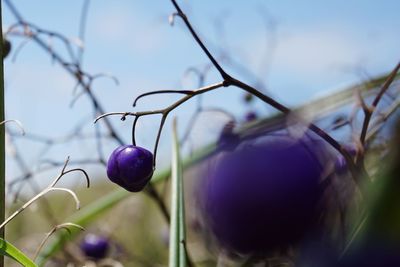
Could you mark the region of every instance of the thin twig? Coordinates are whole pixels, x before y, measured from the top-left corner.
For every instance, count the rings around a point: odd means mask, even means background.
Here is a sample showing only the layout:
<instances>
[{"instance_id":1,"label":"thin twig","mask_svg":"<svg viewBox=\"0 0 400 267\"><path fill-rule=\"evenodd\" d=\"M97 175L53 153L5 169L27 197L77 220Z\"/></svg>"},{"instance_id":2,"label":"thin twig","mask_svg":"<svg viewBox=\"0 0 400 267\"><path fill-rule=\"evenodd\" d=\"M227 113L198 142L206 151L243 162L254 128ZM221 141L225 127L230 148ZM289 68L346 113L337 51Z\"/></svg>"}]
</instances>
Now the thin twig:
<instances>
[{"instance_id":1,"label":"thin twig","mask_svg":"<svg viewBox=\"0 0 400 267\"><path fill-rule=\"evenodd\" d=\"M115 112L105 113L97 117L94 121L94 123L98 122L101 119L105 118L109 116L117 115L121 116L121 120L125 120L126 116L130 116L139 117L143 116L160 114L162 116L160 124L155 142L154 149L154 164L156 164L156 156L159 142L164 124L167 117L170 112L178 107L193 97L213 90L221 87L225 86L225 82L220 82L191 91L177 101L172 104L164 109L160 109L148 111L130 112ZM163 91L156 91L159 92L165 92ZM175 93L175 91L172 92Z\"/></svg>"},{"instance_id":2,"label":"thin twig","mask_svg":"<svg viewBox=\"0 0 400 267\"><path fill-rule=\"evenodd\" d=\"M363 145L365 144L365 140L367 133L368 128L372 115L380 101L385 92L386 92L394 80L400 68L400 62L399 62L392 71L385 81L375 98L373 102L369 108L365 107L363 107L363 109L365 116L362 128L360 135L360 140Z\"/></svg>"},{"instance_id":3,"label":"thin twig","mask_svg":"<svg viewBox=\"0 0 400 267\"><path fill-rule=\"evenodd\" d=\"M180 7L175 0L171 0L173 4L177 11L178 12L174 14L178 16L179 16L184 22L187 27L194 38L203 51L207 56L214 66L218 71L221 75L224 80L227 80L228 77L230 77L223 69L217 61L212 55L207 48L203 43L193 28L189 21L187 17L183 12Z\"/></svg>"},{"instance_id":4,"label":"thin twig","mask_svg":"<svg viewBox=\"0 0 400 267\"><path fill-rule=\"evenodd\" d=\"M71 190L66 188L61 188L55 187L55 186L60 179L65 175L71 172L75 171L79 171L83 173L87 181L87 184L89 187L90 183L89 178L86 172L82 169L78 168L70 170L65 170L69 160L69 158L68 157L64 165L60 174L55 178L53 182L52 182L42 191L29 200L21 207L10 216L0 225L0 229L1 229L17 216L19 214L23 211L33 203L51 191L64 191L69 193L74 199L75 200L77 209L79 209L80 204L78 198L75 193Z\"/></svg>"},{"instance_id":5,"label":"thin twig","mask_svg":"<svg viewBox=\"0 0 400 267\"><path fill-rule=\"evenodd\" d=\"M68 223L59 224L52 228L52 230L47 233L36 250L35 255L34 253L33 261L35 261L44 245L47 241L54 233L60 229L64 229L65 230L70 234L71 234L71 232L68 227L74 227L79 229L83 231L85 230L82 226L72 223L68 222Z\"/></svg>"},{"instance_id":6,"label":"thin twig","mask_svg":"<svg viewBox=\"0 0 400 267\"><path fill-rule=\"evenodd\" d=\"M223 68L219 64L206 47L193 28L187 17L183 12L180 7L175 0L171 0L171 1L177 12L177 15L182 18L185 24L195 40L220 74L224 81L223 82L224 86L228 86L232 85L240 88L254 95L266 103L272 106L276 109L286 114L290 114L291 110L285 106L268 96L262 93L253 87L239 80L234 78L225 72ZM353 177L357 182L360 176L367 176L367 174L363 171L358 170L352 160L352 158L346 150L334 139L330 135L314 124L310 123L308 128L314 132L322 138L340 153L346 160L348 164Z\"/></svg>"}]
</instances>

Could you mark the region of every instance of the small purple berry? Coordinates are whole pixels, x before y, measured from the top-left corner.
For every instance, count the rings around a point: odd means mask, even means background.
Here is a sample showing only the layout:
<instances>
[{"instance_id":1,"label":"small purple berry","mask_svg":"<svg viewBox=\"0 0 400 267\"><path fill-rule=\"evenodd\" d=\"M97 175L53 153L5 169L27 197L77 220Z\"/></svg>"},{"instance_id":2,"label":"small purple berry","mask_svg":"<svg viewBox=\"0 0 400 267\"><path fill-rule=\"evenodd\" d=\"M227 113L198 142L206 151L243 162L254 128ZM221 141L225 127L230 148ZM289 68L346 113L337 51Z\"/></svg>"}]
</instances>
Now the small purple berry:
<instances>
[{"instance_id":1,"label":"small purple berry","mask_svg":"<svg viewBox=\"0 0 400 267\"><path fill-rule=\"evenodd\" d=\"M316 215L317 204L322 192L320 184L324 170L323 163L320 159L326 151L322 142L305 138L298 140L285 135L264 136L242 142L232 151L226 151L218 158L211 161L211 165L206 174L205 190L202 192L204 212L207 226L215 236L220 245L229 251L236 253L263 253L274 248L284 247L301 240L307 232L314 226Z\"/></svg>"},{"instance_id":2,"label":"small purple berry","mask_svg":"<svg viewBox=\"0 0 400 267\"><path fill-rule=\"evenodd\" d=\"M229 121L229 122L225 124L221 132L217 141L217 145L220 150L230 150L234 149L239 142L239 137L234 131L235 126L235 122L231 121Z\"/></svg>"},{"instance_id":3,"label":"small purple berry","mask_svg":"<svg viewBox=\"0 0 400 267\"><path fill-rule=\"evenodd\" d=\"M253 112L255 111L250 111L248 112L247 112L245 116L245 120L246 122L250 122L256 120L258 117L257 113Z\"/></svg>"},{"instance_id":4,"label":"small purple berry","mask_svg":"<svg viewBox=\"0 0 400 267\"><path fill-rule=\"evenodd\" d=\"M109 243L107 238L92 234L87 234L82 241L80 245L80 247L83 252L87 257L95 259L101 259L105 257L109 249Z\"/></svg>"},{"instance_id":5,"label":"small purple berry","mask_svg":"<svg viewBox=\"0 0 400 267\"><path fill-rule=\"evenodd\" d=\"M132 145L123 145L114 150L108 161L107 168L107 174L109 179L113 182L119 185L130 192L139 192L145 187L150 180L153 174L153 154L144 148Z\"/></svg>"}]
</instances>

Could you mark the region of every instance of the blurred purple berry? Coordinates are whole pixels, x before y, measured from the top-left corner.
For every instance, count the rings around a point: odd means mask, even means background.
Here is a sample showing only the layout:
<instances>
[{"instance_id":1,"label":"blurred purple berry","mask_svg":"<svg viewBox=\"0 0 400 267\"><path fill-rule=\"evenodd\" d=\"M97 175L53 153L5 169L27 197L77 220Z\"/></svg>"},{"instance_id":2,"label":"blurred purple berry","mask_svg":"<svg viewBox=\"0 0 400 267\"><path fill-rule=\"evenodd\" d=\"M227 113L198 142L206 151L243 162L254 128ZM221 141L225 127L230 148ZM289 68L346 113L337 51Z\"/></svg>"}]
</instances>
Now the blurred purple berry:
<instances>
[{"instance_id":1,"label":"blurred purple berry","mask_svg":"<svg viewBox=\"0 0 400 267\"><path fill-rule=\"evenodd\" d=\"M80 247L82 251L87 257L95 259L101 259L105 257L108 251L109 247L109 243L107 239L103 237L92 234L87 234L82 241L80 245Z\"/></svg>"},{"instance_id":2,"label":"blurred purple berry","mask_svg":"<svg viewBox=\"0 0 400 267\"><path fill-rule=\"evenodd\" d=\"M250 122L255 120L259 117L257 115L254 111L251 111L247 112L245 116L245 120L246 122Z\"/></svg>"},{"instance_id":3,"label":"blurred purple berry","mask_svg":"<svg viewBox=\"0 0 400 267\"><path fill-rule=\"evenodd\" d=\"M239 142L239 137L235 132L234 134L235 122L233 121L228 121L224 126L221 132L217 142L217 145L220 150L230 150L234 149Z\"/></svg>"},{"instance_id":4,"label":"blurred purple berry","mask_svg":"<svg viewBox=\"0 0 400 267\"><path fill-rule=\"evenodd\" d=\"M119 147L113 151L108 161L107 168L107 174L109 179L113 182L119 185L128 191L135 192L141 191L147 184L150 180L153 174L153 154L149 151L141 147L130 145L125 145Z\"/></svg>"},{"instance_id":5,"label":"blurred purple berry","mask_svg":"<svg viewBox=\"0 0 400 267\"><path fill-rule=\"evenodd\" d=\"M207 225L221 246L232 252L248 254L249 253L261 253L274 248L284 247L300 240L312 227L316 217L316 207L322 191L320 184L324 168L320 158L325 151L325 147L322 142L305 138L297 140L285 135L269 135L241 142L233 151L224 152L215 160L211 160L211 165L206 175L205 189L202 196Z\"/></svg>"}]
</instances>

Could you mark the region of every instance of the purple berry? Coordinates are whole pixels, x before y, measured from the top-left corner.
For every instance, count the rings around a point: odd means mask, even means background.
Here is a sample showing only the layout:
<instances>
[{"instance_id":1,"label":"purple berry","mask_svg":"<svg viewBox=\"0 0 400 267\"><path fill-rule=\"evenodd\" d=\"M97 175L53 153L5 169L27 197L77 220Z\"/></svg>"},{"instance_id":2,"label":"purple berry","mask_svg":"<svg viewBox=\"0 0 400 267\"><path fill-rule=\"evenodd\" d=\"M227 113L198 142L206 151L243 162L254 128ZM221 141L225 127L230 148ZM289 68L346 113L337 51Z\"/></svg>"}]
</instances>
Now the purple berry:
<instances>
[{"instance_id":1,"label":"purple berry","mask_svg":"<svg viewBox=\"0 0 400 267\"><path fill-rule=\"evenodd\" d=\"M130 145L125 145L119 147L113 151L108 161L107 168L107 174L110 180L127 190L133 192L139 192L145 187L150 180L153 174L153 154L149 151L141 147Z\"/></svg>"},{"instance_id":2,"label":"purple berry","mask_svg":"<svg viewBox=\"0 0 400 267\"><path fill-rule=\"evenodd\" d=\"M248 112L247 112L245 116L245 120L246 122L250 122L256 120L258 118L257 113L253 112L255 111L250 111Z\"/></svg>"},{"instance_id":3,"label":"purple berry","mask_svg":"<svg viewBox=\"0 0 400 267\"><path fill-rule=\"evenodd\" d=\"M235 133L234 132L235 122L231 121L229 121L229 122L225 124L223 128L217 141L217 145L220 150L230 150L234 149L239 142L239 136Z\"/></svg>"},{"instance_id":4,"label":"purple berry","mask_svg":"<svg viewBox=\"0 0 400 267\"><path fill-rule=\"evenodd\" d=\"M320 158L325 151L325 147L322 142L305 138L297 140L285 135L269 135L241 142L233 151L223 151L218 157L211 160L211 165L206 174L207 179L202 197L207 224L221 246L230 251L238 253L262 253L268 250L286 246L300 240L313 225L315 220L317 203L322 192L320 185L324 168Z\"/></svg>"},{"instance_id":5,"label":"purple berry","mask_svg":"<svg viewBox=\"0 0 400 267\"><path fill-rule=\"evenodd\" d=\"M107 253L109 248L109 244L108 239L103 237L92 234L89 234L85 236L80 245L80 247L83 252L87 257L95 259L101 259L105 257Z\"/></svg>"}]
</instances>

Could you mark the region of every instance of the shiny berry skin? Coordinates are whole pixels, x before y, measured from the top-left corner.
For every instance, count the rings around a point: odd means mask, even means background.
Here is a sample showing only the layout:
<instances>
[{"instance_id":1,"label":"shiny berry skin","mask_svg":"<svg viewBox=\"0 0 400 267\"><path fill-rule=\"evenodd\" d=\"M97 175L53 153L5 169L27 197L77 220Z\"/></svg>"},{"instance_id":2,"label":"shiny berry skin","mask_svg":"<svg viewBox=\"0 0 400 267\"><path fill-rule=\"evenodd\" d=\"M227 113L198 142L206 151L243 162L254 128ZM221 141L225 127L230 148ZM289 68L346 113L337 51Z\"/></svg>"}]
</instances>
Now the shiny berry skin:
<instances>
[{"instance_id":1,"label":"shiny berry skin","mask_svg":"<svg viewBox=\"0 0 400 267\"><path fill-rule=\"evenodd\" d=\"M313 226L316 220L317 204L322 192L320 184L325 168L319 159L325 151L323 142L305 138L298 140L292 138L285 134L258 137L241 142L233 151L223 151L215 158L210 160L210 165L205 173L206 179L202 196L203 211L206 218L206 224L220 245L230 252L242 254L257 254L278 248L282 248L301 240Z\"/></svg>"},{"instance_id":2,"label":"shiny berry skin","mask_svg":"<svg viewBox=\"0 0 400 267\"><path fill-rule=\"evenodd\" d=\"M101 259L105 257L109 249L109 244L108 239L97 235L91 234L87 234L84 238L80 244L80 247L82 251L88 258L97 259Z\"/></svg>"},{"instance_id":3,"label":"shiny berry skin","mask_svg":"<svg viewBox=\"0 0 400 267\"><path fill-rule=\"evenodd\" d=\"M133 192L139 192L145 187L150 180L153 174L153 154L144 148L132 145L123 145L114 150L112 154L110 155L107 166L107 177L113 182L119 185L128 191Z\"/></svg>"}]
</instances>

